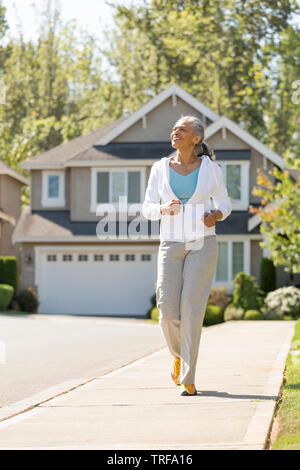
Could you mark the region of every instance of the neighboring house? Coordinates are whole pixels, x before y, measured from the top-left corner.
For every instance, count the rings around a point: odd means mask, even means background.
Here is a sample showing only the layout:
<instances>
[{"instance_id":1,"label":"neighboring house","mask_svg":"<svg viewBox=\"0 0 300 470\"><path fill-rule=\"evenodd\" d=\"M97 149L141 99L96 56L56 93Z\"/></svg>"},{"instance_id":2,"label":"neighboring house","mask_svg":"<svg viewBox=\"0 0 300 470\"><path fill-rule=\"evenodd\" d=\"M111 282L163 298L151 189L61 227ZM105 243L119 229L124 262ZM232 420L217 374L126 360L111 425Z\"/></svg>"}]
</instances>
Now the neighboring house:
<instances>
[{"instance_id":1,"label":"neighboring house","mask_svg":"<svg viewBox=\"0 0 300 470\"><path fill-rule=\"evenodd\" d=\"M19 173L11 168L0 159L0 256L18 256L18 247L12 243L12 235L18 219L20 215L21 198L20 197L21 187L29 184L29 181Z\"/></svg>"},{"instance_id":2,"label":"neighboring house","mask_svg":"<svg viewBox=\"0 0 300 470\"><path fill-rule=\"evenodd\" d=\"M261 259L264 253L259 246L262 237L259 231L260 219L248 212L249 204L259 205L259 198L250 193L256 182L257 169L270 170L275 166L283 169L283 158L268 148L230 119L219 116L174 83L131 115L123 117L88 135L80 137L50 150L21 165L30 171L31 203L23 212L15 229L13 239L20 247L23 286L33 286L37 289L40 303L39 313L51 313L144 315L151 305L150 298L155 292L157 257L159 242L159 222L156 221L156 236L141 238L109 238L101 241L97 236L96 228L101 217L96 214L97 203L117 203L119 196L127 195L129 202L142 203L152 165L157 160L174 152L170 142L171 127L183 115L199 115L206 127L206 140L213 149L224 173L227 188L233 204L233 211L225 221L215 223L219 248L219 257L214 282L214 286L226 286L232 292L234 275L238 272L244 271L258 278ZM289 275L277 267L278 287L287 282ZM152 221L142 220L141 229L148 231ZM117 224L117 230L125 227L120 220Z\"/></svg>"}]
</instances>

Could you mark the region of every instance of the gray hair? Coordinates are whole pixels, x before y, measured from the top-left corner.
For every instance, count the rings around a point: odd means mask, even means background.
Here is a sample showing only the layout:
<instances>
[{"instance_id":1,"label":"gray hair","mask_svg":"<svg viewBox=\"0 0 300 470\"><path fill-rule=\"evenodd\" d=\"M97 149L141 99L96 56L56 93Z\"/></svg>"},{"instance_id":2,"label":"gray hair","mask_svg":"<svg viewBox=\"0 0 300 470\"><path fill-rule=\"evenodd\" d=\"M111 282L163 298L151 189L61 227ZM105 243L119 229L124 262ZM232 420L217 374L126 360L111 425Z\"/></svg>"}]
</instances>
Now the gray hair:
<instances>
[{"instance_id":1,"label":"gray hair","mask_svg":"<svg viewBox=\"0 0 300 470\"><path fill-rule=\"evenodd\" d=\"M204 142L204 126L202 122L198 117L190 115L184 116L182 115L180 119L176 122L183 120L188 122L191 123L194 133L195 137L196 136L200 135L201 139L199 143L195 145L194 150L194 151L197 156L208 155L211 159L212 160L216 160L216 157L213 150L209 148L206 142Z\"/></svg>"}]
</instances>

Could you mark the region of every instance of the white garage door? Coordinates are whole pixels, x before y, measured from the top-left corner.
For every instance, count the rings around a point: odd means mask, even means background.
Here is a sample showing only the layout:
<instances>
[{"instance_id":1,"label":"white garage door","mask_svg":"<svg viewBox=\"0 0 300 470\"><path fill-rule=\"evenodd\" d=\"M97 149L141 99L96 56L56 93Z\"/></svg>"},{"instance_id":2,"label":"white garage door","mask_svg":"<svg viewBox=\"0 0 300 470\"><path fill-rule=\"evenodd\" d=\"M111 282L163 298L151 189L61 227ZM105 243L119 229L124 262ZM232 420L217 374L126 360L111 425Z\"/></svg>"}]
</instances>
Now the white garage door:
<instances>
[{"instance_id":1,"label":"white garage door","mask_svg":"<svg viewBox=\"0 0 300 470\"><path fill-rule=\"evenodd\" d=\"M39 313L103 314L130 315L145 315L151 305L150 298L155 292L155 287L157 268L157 247L143 249L131 248L111 248L107 250L75 248L69 249L47 249L43 247L38 249L36 254L38 262L36 277L36 282L38 286L39 298Z\"/></svg>"}]
</instances>

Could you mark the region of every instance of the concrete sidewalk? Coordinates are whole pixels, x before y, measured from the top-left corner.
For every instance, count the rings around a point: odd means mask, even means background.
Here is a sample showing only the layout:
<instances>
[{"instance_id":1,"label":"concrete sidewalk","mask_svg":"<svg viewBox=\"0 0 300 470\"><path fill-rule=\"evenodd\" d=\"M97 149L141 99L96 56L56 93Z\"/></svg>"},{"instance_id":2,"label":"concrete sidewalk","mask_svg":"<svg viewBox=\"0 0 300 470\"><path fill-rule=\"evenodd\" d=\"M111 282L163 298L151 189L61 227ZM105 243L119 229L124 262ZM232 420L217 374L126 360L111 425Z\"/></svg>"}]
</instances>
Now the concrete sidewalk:
<instances>
[{"instance_id":1,"label":"concrete sidewalk","mask_svg":"<svg viewBox=\"0 0 300 470\"><path fill-rule=\"evenodd\" d=\"M285 361L293 335L295 321L235 321L203 329L197 367L197 396L185 397L180 396L180 387L173 384L170 377L172 358L166 348L92 381L24 413L0 423L0 448L87 449L168 449L172 450L197 449L263 449L272 418L284 371Z\"/></svg>"}]
</instances>

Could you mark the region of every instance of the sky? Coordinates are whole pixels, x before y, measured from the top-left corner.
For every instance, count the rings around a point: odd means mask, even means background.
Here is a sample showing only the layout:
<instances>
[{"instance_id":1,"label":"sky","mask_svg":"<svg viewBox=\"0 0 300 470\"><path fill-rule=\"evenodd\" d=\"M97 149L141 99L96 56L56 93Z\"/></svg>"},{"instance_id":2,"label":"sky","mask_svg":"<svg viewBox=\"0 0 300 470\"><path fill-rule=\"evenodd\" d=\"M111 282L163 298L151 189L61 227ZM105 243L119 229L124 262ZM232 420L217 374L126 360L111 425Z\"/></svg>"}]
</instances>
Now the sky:
<instances>
[{"instance_id":1,"label":"sky","mask_svg":"<svg viewBox=\"0 0 300 470\"><path fill-rule=\"evenodd\" d=\"M61 15L64 22L75 18L78 25L83 27L102 38L101 34L103 27L108 28L113 26L113 9L106 4L105 0L55 0L60 7ZM22 23L22 29L25 40L37 38L38 33L37 24L35 17L35 11L31 4L35 4L40 11L44 3L44 0L1 0L6 9L6 16L10 29L7 35L15 36L18 32L18 24ZM129 5L138 1L136 0L111 0L111 3L115 3L123 5Z\"/></svg>"}]
</instances>

